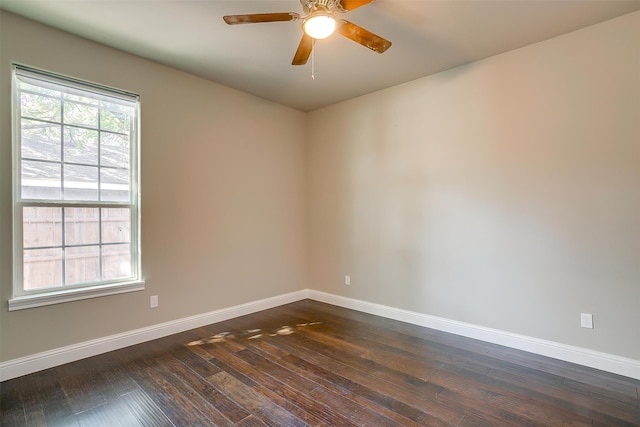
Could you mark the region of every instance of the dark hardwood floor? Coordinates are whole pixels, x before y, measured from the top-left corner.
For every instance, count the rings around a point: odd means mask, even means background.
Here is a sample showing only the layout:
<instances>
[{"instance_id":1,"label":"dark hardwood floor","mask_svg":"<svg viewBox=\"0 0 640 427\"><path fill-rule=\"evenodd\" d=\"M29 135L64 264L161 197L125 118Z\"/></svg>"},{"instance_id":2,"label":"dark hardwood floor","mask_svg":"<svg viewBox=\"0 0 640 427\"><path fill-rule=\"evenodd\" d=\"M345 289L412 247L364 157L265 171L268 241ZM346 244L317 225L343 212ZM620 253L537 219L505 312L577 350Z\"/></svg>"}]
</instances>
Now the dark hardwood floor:
<instances>
[{"instance_id":1,"label":"dark hardwood floor","mask_svg":"<svg viewBox=\"0 0 640 427\"><path fill-rule=\"evenodd\" d=\"M495 426L640 426L639 381L535 355L308 300L305 300L24 376L0 383L0 406L3 426L75 425L116 426L365 426Z\"/></svg>"}]
</instances>

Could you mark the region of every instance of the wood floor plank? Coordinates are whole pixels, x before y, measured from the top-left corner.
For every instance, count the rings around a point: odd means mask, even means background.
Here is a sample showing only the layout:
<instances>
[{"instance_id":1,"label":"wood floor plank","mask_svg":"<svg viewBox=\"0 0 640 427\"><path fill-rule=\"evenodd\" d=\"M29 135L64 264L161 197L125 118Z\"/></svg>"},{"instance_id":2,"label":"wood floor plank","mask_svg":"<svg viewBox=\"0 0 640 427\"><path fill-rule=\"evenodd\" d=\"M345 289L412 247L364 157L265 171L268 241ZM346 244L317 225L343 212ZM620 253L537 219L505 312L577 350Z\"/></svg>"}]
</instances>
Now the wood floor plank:
<instances>
[{"instance_id":1,"label":"wood floor plank","mask_svg":"<svg viewBox=\"0 0 640 427\"><path fill-rule=\"evenodd\" d=\"M26 414L28 418L39 418L41 412L46 420L47 425L56 425L77 426L78 423L65 394L58 380L56 370L52 369L28 375L21 378L21 394Z\"/></svg>"},{"instance_id":2,"label":"wood floor plank","mask_svg":"<svg viewBox=\"0 0 640 427\"><path fill-rule=\"evenodd\" d=\"M123 401L128 408L134 415L140 424L145 427L151 427L155 426L162 427L169 427L174 425L150 397L141 389L128 392L122 396Z\"/></svg>"},{"instance_id":3,"label":"wood floor plank","mask_svg":"<svg viewBox=\"0 0 640 427\"><path fill-rule=\"evenodd\" d=\"M282 377L278 378L278 372L269 372L258 367L238 356L244 349L238 353L226 348L226 344L211 344L206 346L207 350L216 360L221 361L250 377L257 384L252 388L279 406L295 415L310 425L317 425L321 423L327 411L325 407L306 397L306 393L320 386L303 377L297 376L292 372L283 373L283 369L279 370ZM339 417L335 417L335 422L345 425Z\"/></svg>"},{"instance_id":4,"label":"wood floor plank","mask_svg":"<svg viewBox=\"0 0 640 427\"><path fill-rule=\"evenodd\" d=\"M251 415L247 417L235 424L236 427L264 427L268 425L266 424L257 418Z\"/></svg>"},{"instance_id":5,"label":"wood floor plank","mask_svg":"<svg viewBox=\"0 0 640 427\"><path fill-rule=\"evenodd\" d=\"M0 383L0 421L3 426L72 426L76 425L129 426L344 426L537 426L640 426L640 381L545 357L310 300L304 300L129 347Z\"/></svg>"},{"instance_id":6,"label":"wood floor plank","mask_svg":"<svg viewBox=\"0 0 640 427\"><path fill-rule=\"evenodd\" d=\"M132 376L141 386L155 404L170 421L177 426L182 425L203 426L212 425L212 422L205 417L189 400L188 397L180 393L174 386L173 376L172 378L163 367L156 363L139 361L131 366L132 372Z\"/></svg>"},{"instance_id":7,"label":"wood floor plank","mask_svg":"<svg viewBox=\"0 0 640 427\"><path fill-rule=\"evenodd\" d=\"M196 398L189 392L192 402L198 403L198 408L202 411L202 407L208 407L207 417L217 424L224 425L237 422L249 416L250 414L225 395L216 390L206 379L200 376L190 369L180 361L172 357L170 357L160 359L161 363L166 367L180 380L185 384L188 384L199 396ZM212 371L212 375L216 373Z\"/></svg>"},{"instance_id":8,"label":"wood floor plank","mask_svg":"<svg viewBox=\"0 0 640 427\"><path fill-rule=\"evenodd\" d=\"M223 371L209 377L208 380L217 388L235 401L247 410L253 415L268 425L273 426L282 426L301 427L306 425L305 422L279 406L274 404L266 398L264 396L226 372Z\"/></svg>"},{"instance_id":9,"label":"wood floor plank","mask_svg":"<svg viewBox=\"0 0 640 427\"><path fill-rule=\"evenodd\" d=\"M332 424L334 416L338 414L349 422L342 425L356 426L360 425L383 426L394 426L398 424L393 420L379 413L372 411L365 407L350 399L345 399L341 398L322 386L310 392L309 397L315 401L327 402L329 409L327 419L324 424Z\"/></svg>"},{"instance_id":10,"label":"wood floor plank","mask_svg":"<svg viewBox=\"0 0 640 427\"><path fill-rule=\"evenodd\" d=\"M221 370L211 363L205 358L195 352L200 346L183 346L171 351L171 355L182 361L182 363L198 375L204 378L219 372Z\"/></svg>"},{"instance_id":11,"label":"wood floor plank","mask_svg":"<svg viewBox=\"0 0 640 427\"><path fill-rule=\"evenodd\" d=\"M431 383L414 378L408 378L402 373L362 358L355 354L342 350L337 346L327 347L322 343L297 335L286 342L274 340L275 345L287 345L292 353L303 354L305 360L310 361L317 366L326 366L332 371L351 381L350 385L383 392L387 395L393 395L398 400L423 412L425 415L433 418L430 422L434 423L440 421L447 423L454 423L460 420L463 415L457 405L446 407L435 399L442 390L440 386L435 386ZM292 348L290 342L296 342L297 347Z\"/></svg>"},{"instance_id":12,"label":"wood floor plank","mask_svg":"<svg viewBox=\"0 0 640 427\"><path fill-rule=\"evenodd\" d=\"M26 423L24 408L20 395L19 380L14 379L6 382L0 383L0 426L22 425Z\"/></svg>"},{"instance_id":13,"label":"wood floor plank","mask_svg":"<svg viewBox=\"0 0 640 427\"><path fill-rule=\"evenodd\" d=\"M121 402L112 403L108 402L102 405L97 406L75 415L81 427L99 427L103 426L122 427L140 427L141 424L132 412Z\"/></svg>"},{"instance_id":14,"label":"wood floor plank","mask_svg":"<svg viewBox=\"0 0 640 427\"><path fill-rule=\"evenodd\" d=\"M47 426L46 417L42 409L36 409L25 414L25 422L26 420L25 426Z\"/></svg>"},{"instance_id":15,"label":"wood floor plank","mask_svg":"<svg viewBox=\"0 0 640 427\"><path fill-rule=\"evenodd\" d=\"M373 329L378 329L391 332L400 336L407 336L411 339L423 339L433 344L442 344L454 350L459 350L472 351L479 354L484 354L494 347L489 346L484 342L415 325L409 323L396 321L366 313L348 309L328 304L320 303L315 301L307 300L305 309L317 317L320 316L327 321L334 319L341 321L351 327L352 322L359 322ZM287 309L294 309L298 308L298 303L283 306Z\"/></svg>"},{"instance_id":16,"label":"wood floor plank","mask_svg":"<svg viewBox=\"0 0 640 427\"><path fill-rule=\"evenodd\" d=\"M484 413L502 418L510 419L523 425L550 425L554 422L563 425L571 418L573 425L590 426L591 420L577 414L570 414L565 408L557 406L551 410L545 401L535 400L531 394L521 394L513 387L502 387L490 377L484 376L473 377L478 374L469 371L466 376L462 376L443 371L433 376L431 380L443 386L444 390L438 397L447 397L453 400L469 402L467 406L479 413ZM473 386L469 387L470 382Z\"/></svg>"},{"instance_id":17,"label":"wood floor plank","mask_svg":"<svg viewBox=\"0 0 640 427\"><path fill-rule=\"evenodd\" d=\"M571 382L578 389L580 388L591 391L597 391L602 394L607 394L619 398L625 398L638 399L637 389L640 385L640 380L633 380L613 374L586 367L575 365L567 362L549 358L540 357L536 355L522 351L500 347L496 347L491 349L488 355L499 360L508 360L511 362L518 362L524 366L532 367L540 370L544 372L552 373L565 378L567 383Z\"/></svg>"},{"instance_id":18,"label":"wood floor plank","mask_svg":"<svg viewBox=\"0 0 640 427\"><path fill-rule=\"evenodd\" d=\"M286 388L276 388L261 385L255 388L255 390L269 400L278 405L301 420L308 426L318 427L330 422L336 426L345 427L354 427L355 425L332 408L313 400L311 397L303 395L293 390Z\"/></svg>"},{"instance_id":19,"label":"wood floor plank","mask_svg":"<svg viewBox=\"0 0 640 427\"><path fill-rule=\"evenodd\" d=\"M101 376L95 365L89 363L85 360L81 360L76 363L63 365L56 369L58 380L64 392L67 402L75 414L77 414L99 406L104 406L107 402L103 394L107 382Z\"/></svg>"},{"instance_id":20,"label":"wood floor plank","mask_svg":"<svg viewBox=\"0 0 640 427\"><path fill-rule=\"evenodd\" d=\"M297 394L288 393L285 387L269 388L315 416L313 417L321 422L317 424L332 423L336 425L355 426L354 418L362 424L369 425L374 422L377 426L394 425L393 421L381 414L370 410L350 400L342 398L327 390L306 376L299 375L279 364L263 358L257 354L246 349L236 353L237 357L250 364L259 371L264 372L296 391ZM265 381L261 380L261 386L266 386ZM322 393L322 399L318 398L318 393ZM357 419L354 414L358 415Z\"/></svg>"},{"instance_id":21,"label":"wood floor plank","mask_svg":"<svg viewBox=\"0 0 640 427\"><path fill-rule=\"evenodd\" d=\"M157 359L163 370L166 378L170 379L172 385L175 392L183 397L214 425L229 425L232 421L220 411L219 406L222 410L232 408L227 413L234 414L241 411L241 408L234 405L226 397L215 392L210 385L205 381L201 381L200 377L193 375L181 362L170 355L166 355ZM238 418L243 418L248 414L243 412Z\"/></svg>"},{"instance_id":22,"label":"wood floor plank","mask_svg":"<svg viewBox=\"0 0 640 427\"><path fill-rule=\"evenodd\" d=\"M512 421L505 419L495 417L487 414L477 413L470 411L460 423L457 427L485 427L489 426L496 427L510 427L514 425Z\"/></svg>"},{"instance_id":23,"label":"wood floor plank","mask_svg":"<svg viewBox=\"0 0 640 427\"><path fill-rule=\"evenodd\" d=\"M421 425L411 419L397 412L402 410L402 404L390 398L385 398L381 395L381 401L374 402L366 398L361 394L351 391L351 387L342 388L339 384L346 380L342 378L340 381L335 381L332 373L327 371L315 372L306 368L300 361L300 359L291 361L286 359L291 354L271 344L264 341L256 341L251 343L251 349L259 354L263 355L292 370L308 377L319 384L324 388L332 392L336 399L349 399L375 412L392 420L401 425L411 427L417 427ZM413 409L413 419L420 419L423 415L420 411ZM327 404L331 405L331 400L324 400Z\"/></svg>"},{"instance_id":24,"label":"wood floor plank","mask_svg":"<svg viewBox=\"0 0 640 427\"><path fill-rule=\"evenodd\" d=\"M302 367L310 373L330 379L333 384L372 402L377 405L383 406L396 410L399 414L419 423L428 422L432 425L447 425L459 418L458 411L454 408L444 408L436 415L431 414L433 408L440 406L435 400L436 392L420 395L407 390L404 383L395 385L377 380L365 371L354 369L319 353L313 349L308 350L298 346L291 346L291 340L273 340L274 345L287 348L292 354L284 358L284 360ZM424 405L427 400L430 406L428 410Z\"/></svg>"},{"instance_id":25,"label":"wood floor plank","mask_svg":"<svg viewBox=\"0 0 640 427\"><path fill-rule=\"evenodd\" d=\"M420 423L427 423L431 425L444 425L455 424L463 415L463 411L457 406L444 406L437 399L438 394L435 389L431 389L431 384L425 382L423 390L417 390L406 383L395 383L381 380L375 375L369 375L366 371L355 369L350 365L348 360L339 361L323 360L318 356L313 365L306 364L300 359L293 355L286 358L304 366L309 370L317 369L321 365L325 366L326 370L318 371L327 376L333 373L338 375L332 377L337 384L379 405L386 405L400 414ZM310 355L306 354L303 359L313 360Z\"/></svg>"},{"instance_id":26,"label":"wood floor plank","mask_svg":"<svg viewBox=\"0 0 640 427\"><path fill-rule=\"evenodd\" d=\"M593 399L586 394L576 393L571 393L569 388L562 384L552 384L536 381L536 376L524 367L517 370L506 368L492 370L489 374L490 377L495 378L509 384L511 388L519 388L520 392L552 405L561 406L573 414L585 416L597 421L612 421L606 414L616 413L619 423L636 423L638 418L632 415L635 410L640 415L640 402L624 404L620 401L605 399Z\"/></svg>"}]
</instances>

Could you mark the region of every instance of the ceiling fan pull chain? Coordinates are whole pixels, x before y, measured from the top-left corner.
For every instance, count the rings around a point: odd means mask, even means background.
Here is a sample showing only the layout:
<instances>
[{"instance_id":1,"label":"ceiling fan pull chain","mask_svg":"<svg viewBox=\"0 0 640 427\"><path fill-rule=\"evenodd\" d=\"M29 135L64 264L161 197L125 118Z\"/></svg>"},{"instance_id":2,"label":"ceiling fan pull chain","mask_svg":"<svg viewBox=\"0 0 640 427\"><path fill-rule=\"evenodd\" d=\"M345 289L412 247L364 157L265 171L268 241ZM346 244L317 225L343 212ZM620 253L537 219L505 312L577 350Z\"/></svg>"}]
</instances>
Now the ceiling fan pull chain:
<instances>
[{"instance_id":1,"label":"ceiling fan pull chain","mask_svg":"<svg viewBox=\"0 0 640 427\"><path fill-rule=\"evenodd\" d=\"M315 47L316 41L317 40L313 39L313 45L311 53L311 57L312 69L311 74L312 80L315 80Z\"/></svg>"}]
</instances>

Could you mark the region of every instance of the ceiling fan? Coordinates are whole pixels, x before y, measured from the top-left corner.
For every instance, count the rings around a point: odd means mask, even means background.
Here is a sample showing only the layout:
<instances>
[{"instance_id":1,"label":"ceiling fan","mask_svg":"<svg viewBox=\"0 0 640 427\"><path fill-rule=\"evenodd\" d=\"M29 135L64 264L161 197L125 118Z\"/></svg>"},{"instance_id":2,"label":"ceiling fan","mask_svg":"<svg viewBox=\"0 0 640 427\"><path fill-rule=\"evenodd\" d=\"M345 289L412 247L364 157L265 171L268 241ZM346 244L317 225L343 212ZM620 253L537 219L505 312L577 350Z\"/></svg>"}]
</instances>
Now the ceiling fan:
<instances>
[{"instance_id":1,"label":"ceiling fan","mask_svg":"<svg viewBox=\"0 0 640 427\"><path fill-rule=\"evenodd\" d=\"M378 53L383 53L391 46L391 42L365 29L346 20L337 18L337 13L344 13L370 3L375 0L299 0L306 15L306 17L294 12L235 15L229 15L222 17L228 25L271 22L282 22L302 20L303 35L293 59L292 65L305 65L312 51L314 40L322 39L331 35L335 31L348 38Z\"/></svg>"}]
</instances>

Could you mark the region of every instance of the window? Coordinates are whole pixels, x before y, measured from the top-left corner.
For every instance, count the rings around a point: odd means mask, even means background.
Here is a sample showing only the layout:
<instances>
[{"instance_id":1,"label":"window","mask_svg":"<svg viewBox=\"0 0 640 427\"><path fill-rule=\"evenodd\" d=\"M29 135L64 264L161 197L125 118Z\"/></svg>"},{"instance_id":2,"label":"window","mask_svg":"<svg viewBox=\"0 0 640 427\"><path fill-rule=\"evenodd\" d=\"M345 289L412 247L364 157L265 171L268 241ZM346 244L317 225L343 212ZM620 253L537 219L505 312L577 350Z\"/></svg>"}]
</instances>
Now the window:
<instances>
[{"instance_id":1,"label":"window","mask_svg":"<svg viewBox=\"0 0 640 427\"><path fill-rule=\"evenodd\" d=\"M144 285L140 278L138 162L138 119L139 101L136 95L17 65L13 68L14 156L14 296L8 303L12 310L142 289Z\"/></svg>"}]
</instances>

